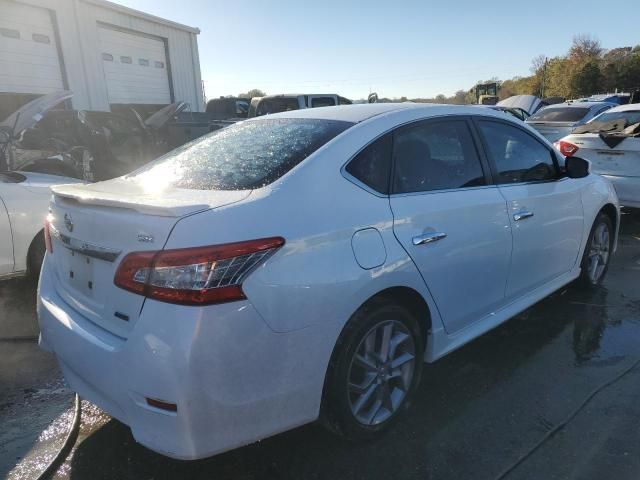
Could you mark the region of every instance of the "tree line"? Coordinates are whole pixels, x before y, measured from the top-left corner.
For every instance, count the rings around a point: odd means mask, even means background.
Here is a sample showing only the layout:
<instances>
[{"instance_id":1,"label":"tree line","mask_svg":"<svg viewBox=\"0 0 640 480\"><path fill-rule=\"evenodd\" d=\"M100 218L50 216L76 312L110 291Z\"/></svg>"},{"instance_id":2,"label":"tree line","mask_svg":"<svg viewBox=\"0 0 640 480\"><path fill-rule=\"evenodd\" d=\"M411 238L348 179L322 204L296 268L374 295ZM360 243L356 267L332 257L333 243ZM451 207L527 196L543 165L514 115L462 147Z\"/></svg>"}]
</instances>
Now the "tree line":
<instances>
[{"instance_id":1,"label":"tree line","mask_svg":"<svg viewBox=\"0 0 640 480\"><path fill-rule=\"evenodd\" d=\"M500 85L499 96L501 100L514 95L527 94L543 97L562 97L568 99L584 97L599 93L611 93L615 91L628 91L640 88L640 44L633 47L623 47L605 50L598 40L588 35L579 35L574 38L571 46L565 55L549 58L544 55L539 55L532 60L531 76L518 76L507 80L501 81L495 77L486 81L497 81ZM468 90L459 90L452 96L438 95L432 98L410 99L417 102L463 104L476 102L474 86Z\"/></svg>"},{"instance_id":2,"label":"tree line","mask_svg":"<svg viewBox=\"0 0 640 480\"><path fill-rule=\"evenodd\" d=\"M566 55L549 58L541 55L533 59L530 77L517 77L501 83L500 97L504 98L518 94L531 94L548 97L555 96L567 98L578 98L600 93L619 91L628 91L640 88L640 46L615 48L610 50L603 49L599 41L587 35L579 35L573 39L573 43Z\"/></svg>"},{"instance_id":3,"label":"tree line","mask_svg":"<svg viewBox=\"0 0 640 480\"><path fill-rule=\"evenodd\" d=\"M500 99L521 94L528 94L544 97L562 97L568 99L584 97L599 93L611 93L615 91L628 91L640 88L640 44L633 47L622 47L606 50L601 45L592 35L575 35L567 54L549 58L543 54L533 58L529 76L519 76L502 81L497 78L477 82L495 81L500 84L499 95ZM431 98L408 98L404 96L397 98L380 98L378 102L403 102L463 104L476 103L475 85L467 90L458 90L451 96L440 94ZM265 95L263 91L254 89L238 96L248 98Z\"/></svg>"}]
</instances>

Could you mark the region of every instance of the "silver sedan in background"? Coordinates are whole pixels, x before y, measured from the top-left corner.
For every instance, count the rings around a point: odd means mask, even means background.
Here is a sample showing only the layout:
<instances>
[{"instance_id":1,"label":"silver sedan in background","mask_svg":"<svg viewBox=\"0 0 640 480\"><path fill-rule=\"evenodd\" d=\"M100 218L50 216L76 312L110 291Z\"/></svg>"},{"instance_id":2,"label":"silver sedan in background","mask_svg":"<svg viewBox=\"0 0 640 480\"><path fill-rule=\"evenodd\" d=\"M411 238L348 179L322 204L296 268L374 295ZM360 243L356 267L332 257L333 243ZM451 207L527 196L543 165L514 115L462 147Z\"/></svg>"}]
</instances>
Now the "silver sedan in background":
<instances>
[{"instance_id":1,"label":"silver sedan in background","mask_svg":"<svg viewBox=\"0 0 640 480\"><path fill-rule=\"evenodd\" d=\"M541 109L526 119L526 123L535 129L552 143L571 133L574 128L587 122L596 116L617 105L607 102L569 102L565 103L552 105Z\"/></svg>"}]
</instances>

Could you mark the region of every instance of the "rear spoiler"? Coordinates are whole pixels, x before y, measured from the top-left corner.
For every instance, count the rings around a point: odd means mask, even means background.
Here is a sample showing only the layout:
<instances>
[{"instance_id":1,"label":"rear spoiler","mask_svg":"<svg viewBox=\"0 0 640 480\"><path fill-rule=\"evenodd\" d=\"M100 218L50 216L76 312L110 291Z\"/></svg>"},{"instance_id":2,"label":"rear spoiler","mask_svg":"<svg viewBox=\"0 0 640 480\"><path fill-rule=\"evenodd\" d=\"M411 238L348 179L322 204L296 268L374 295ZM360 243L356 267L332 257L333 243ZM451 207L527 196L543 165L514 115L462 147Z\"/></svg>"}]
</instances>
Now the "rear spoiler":
<instances>
[{"instance_id":1,"label":"rear spoiler","mask_svg":"<svg viewBox=\"0 0 640 480\"><path fill-rule=\"evenodd\" d=\"M207 204L203 204L195 205L191 204L182 206L176 205L162 204L162 200L155 195L147 194L141 194L124 199L113 193L88 190L85 185L65 184L67 185L58 185L51 187L55 200L61 199L65 202L75 203L81 205L89 205L133 210L143 214L167 217L178 217L206 210L212 208Z\"/></svg>"}]
</instances>

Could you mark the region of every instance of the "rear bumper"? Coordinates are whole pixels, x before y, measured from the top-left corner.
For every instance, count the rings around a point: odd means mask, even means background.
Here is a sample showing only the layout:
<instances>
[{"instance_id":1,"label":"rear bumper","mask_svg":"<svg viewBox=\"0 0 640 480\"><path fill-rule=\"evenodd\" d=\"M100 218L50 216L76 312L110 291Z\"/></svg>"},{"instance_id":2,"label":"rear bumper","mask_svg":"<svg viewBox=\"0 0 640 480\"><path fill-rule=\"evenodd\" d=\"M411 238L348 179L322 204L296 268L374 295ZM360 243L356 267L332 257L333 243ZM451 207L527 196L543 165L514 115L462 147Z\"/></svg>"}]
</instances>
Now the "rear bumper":
<instances>
[{"instance_id":1,"label":"rear bumper","mask_svg":"<svg viewBox=\"0 0 640 480\"><path fill-rule=\"evenodd\" d=\"M610 175L603 174L602 176L607 179L613 184L621 206L636 208L640 208L640 177L630 177Z\"/></svg>"},{"instance_id":2,"label":"rear bumper","mask_svg":"<svg viewBox=\"0 0 640 480\"><path fill-rule=\"evenodd\" d=\"M93 324L66 304L56 293L50 269L46 260L42 272L38 300L38 309L42 347L53 351L72 390L129 426L135 439L152 450L174 458L189 459L203 458L251 442L314 420L318 415L325 369L331 349L322 345L320 332L308 329L288 334L273 333L248 301L199 308L170 305L147 300L129 338L122 339ZM169 412L146 405L146 397L177 404L177 412Z\"/></svg>"}]
</instances>

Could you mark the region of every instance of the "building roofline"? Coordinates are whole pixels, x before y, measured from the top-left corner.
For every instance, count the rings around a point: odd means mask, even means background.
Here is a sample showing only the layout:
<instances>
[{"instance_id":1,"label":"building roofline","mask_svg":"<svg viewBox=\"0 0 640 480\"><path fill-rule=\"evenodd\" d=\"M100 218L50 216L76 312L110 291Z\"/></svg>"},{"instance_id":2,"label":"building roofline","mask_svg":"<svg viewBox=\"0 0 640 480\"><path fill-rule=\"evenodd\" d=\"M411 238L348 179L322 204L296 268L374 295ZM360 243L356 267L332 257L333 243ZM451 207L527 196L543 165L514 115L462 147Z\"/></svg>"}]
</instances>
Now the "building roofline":
<instances>
[{"instance_id":1,"label":"building roofline","mask_svg":"<svg viewBox=\"0 0 640 480\"><path fill-rule=\"evenodd\" d=\"M105 0L81 0L84 2L108 9L118 11L118 12L137 17L156 23L159 23L174 28L196 34L200 34L200 29L175 22L153 15Z\"/></svg>"}]
</instances>

